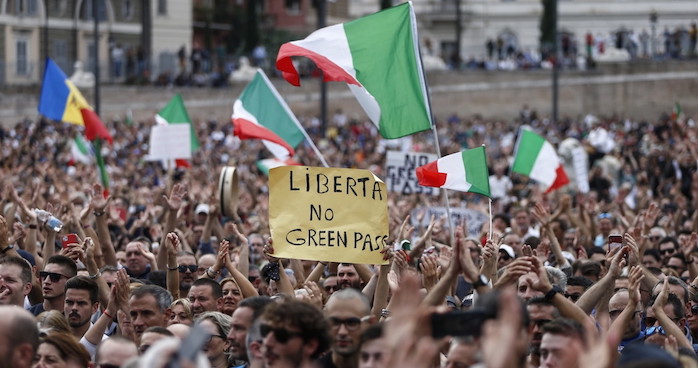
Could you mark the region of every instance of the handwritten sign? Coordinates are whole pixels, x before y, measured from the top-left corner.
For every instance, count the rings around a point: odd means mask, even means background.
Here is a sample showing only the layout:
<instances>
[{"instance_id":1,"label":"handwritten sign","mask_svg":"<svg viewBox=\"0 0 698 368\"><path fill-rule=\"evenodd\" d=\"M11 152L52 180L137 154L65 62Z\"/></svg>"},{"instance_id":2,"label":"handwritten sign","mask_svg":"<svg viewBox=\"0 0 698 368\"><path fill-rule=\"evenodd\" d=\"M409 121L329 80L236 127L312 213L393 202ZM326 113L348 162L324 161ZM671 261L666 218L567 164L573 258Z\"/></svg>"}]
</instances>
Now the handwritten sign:
<instances>
[{"instance_id":1,"label":"handwritten sign","mask_svg":"<svg viewBox=\"0 0 698 368\"><path fill-rule=\"evenodd\" d=\"M487 214L472 209L462 208L451 208L451 218L454 226L464 223L466 227L467 236L474 237L479 237L482 227L489 219ZM423 211L427 211L422 220L422 225L425 229L429 224L432 214L437 220L441 218L446 219L447 213L446 207L430 207L426 208L422 207L411 211L412 226L420 225L417 222L418 215ZM443 224L444 228L448 228L449 224L447 220Z\"/></svg>"},{"instance_id":2,"label":"handwritten sign","mask_svg":"<svg viewBox=\"0 0 698 368\"><path fill-rule=\"evenodd\" d=\"M168 125L157 125L152 127L149 144L149 153L147 160L151 161L173 159L187 159L191 158L191 151L190 128L189 124L170 124Z\"/></svg>"},{"instance_id":3,"label":"handwritten sign","mask_svg":"<svg viewBox=\"0 0 698 368\"><path fill-rule=\"evenodd\" d=\"M276 257L284 258L369 264L384 264L382 252L388 237L387 189L385 184L368 170L311 167L303 166L284 166L271 169L269 176L269 217L271 234Z\"/></svg>"},{"instance_id":4,"label":"handwritten sign","mask_svg":"<svg viewBox=\"0 0 698 368\"><path fill-rule=\"evenodd\" d=\"M397 192L403 195L416 194L422 194L439 195L439 188L419 186L415 171L417 167L425 165L438 159L437 154L395 151L387 151L386 162L386 183L390 192Z\"/></svg>"}]
</instances>

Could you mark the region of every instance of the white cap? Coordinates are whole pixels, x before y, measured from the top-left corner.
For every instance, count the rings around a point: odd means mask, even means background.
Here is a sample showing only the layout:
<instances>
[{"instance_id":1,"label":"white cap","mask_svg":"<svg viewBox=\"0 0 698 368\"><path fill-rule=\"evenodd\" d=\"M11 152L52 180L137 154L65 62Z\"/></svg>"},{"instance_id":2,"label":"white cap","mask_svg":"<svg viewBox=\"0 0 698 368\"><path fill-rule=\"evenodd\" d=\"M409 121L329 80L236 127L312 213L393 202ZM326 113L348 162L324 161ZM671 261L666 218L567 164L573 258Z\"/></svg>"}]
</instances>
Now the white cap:
<instances>
[{"instance_id":1,"label":"white cap","mask_svg":"<svg viewBox=\"0 0 698 368\"><path fill-rule=\"evenodd\" d=\"M203 213L208 214L209 212L209 205L205 204L198 204L195 209L195 214Z\"/></svg>"},{"instance_id":2,"label":"white cap","mask_svg":"<svg viewBox=\"0 0 698 368\"><path fill-rule=\"evenodd\" d=\"M502 244L499 248L499 251L505 251L509 256L509 257L513 259L517 257L516 256L513 248L510 246L506 244Z\"/></svg>"}]
</instances>

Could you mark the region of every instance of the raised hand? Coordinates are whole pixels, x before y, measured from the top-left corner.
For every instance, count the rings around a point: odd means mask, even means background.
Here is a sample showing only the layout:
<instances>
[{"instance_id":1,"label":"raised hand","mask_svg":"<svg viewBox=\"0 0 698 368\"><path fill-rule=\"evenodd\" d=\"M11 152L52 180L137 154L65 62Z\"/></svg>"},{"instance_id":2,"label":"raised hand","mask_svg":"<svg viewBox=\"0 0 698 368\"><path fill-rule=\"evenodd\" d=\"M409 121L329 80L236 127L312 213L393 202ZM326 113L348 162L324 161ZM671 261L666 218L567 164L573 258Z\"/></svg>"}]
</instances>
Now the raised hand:
<instances>
[{"instance_id":1,"label":"raised hand","mask_svg":"<svg viewBox=\"0 0 698 368\"><path fill-rule=\"evenodd\" d=\"M90 206L94 212L100 213L105 212L105 208L107 207L110 202L112 197L108 196L106 199L104 196L103 188L101 184L97 183L93 185Z\"/></svg>"},{"instance_id":2,"label":"raised hand","mask_svg":"<svg viewBox=\"0 0 698 368\"><path fill-rule=\"evenodd\" d=\"M169 197L163 194L163 198L167 204L168 208L172 211L178 211L181 207L184 201L184 197L185 197L187 193L187 189L186 185L178 183L174 185L170 193Z\"/></svg>"}]
</instances>

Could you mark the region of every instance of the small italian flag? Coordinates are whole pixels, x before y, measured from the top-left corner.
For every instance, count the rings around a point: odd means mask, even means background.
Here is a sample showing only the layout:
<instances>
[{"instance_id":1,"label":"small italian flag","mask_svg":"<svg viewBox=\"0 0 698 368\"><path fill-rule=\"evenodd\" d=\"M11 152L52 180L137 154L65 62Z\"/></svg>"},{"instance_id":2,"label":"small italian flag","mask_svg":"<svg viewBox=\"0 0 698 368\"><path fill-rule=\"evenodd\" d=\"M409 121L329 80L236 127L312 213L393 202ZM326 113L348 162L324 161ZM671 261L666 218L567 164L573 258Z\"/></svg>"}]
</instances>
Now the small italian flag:
<instances>
[{"instance_id":1,"label":"small italian flag","mask_svg":"<svg viewBox=\"0 0 698 368\"><path fill-rule=\"evenodd\" d=\"M277 167L293 165L299 165L301 164L290 159L284 161L274 158L268 158L270 159L265 159L257 161L256 164L257 168L263 173L268 176L270 170Z\"/></svg>"},{"instance_id":2,"label":"small italian flag","mask_svg":"<svg viewBox=\"0 0 698 368\"><path fill-rule=\"evenodd\" d=\"M408 2L347 23L335 25L317 30L304 39L283 44L278 53L276 65L288 82L296 86L300 85L299 75L290 57L303 56L311 59L324 74L324 81L337 81L346 83L370 119L377 127L384 138L393 139L430 129L432 122L427 93L427 88L419 51L416 21L412 4Z\"/></svg>"},{"instance_id":3,"label":"small italian flag","mask_svg":"<svg viewBox=\"0 0 698 368\"><path fill-rule=\"evenodd\" d=\"M683 121L685 117L684 112L683 114L682 108L679 102L675 102L671 115L672 121L679 122Z\"/></svg>"},{"instance_id":4,"label":"small italian flag","mask_svg":"<svg viewBox=\"0 0 698 368\"><path fill-rule=\"evenodd\" d=\"M258 69L254 78L235 102L233 107L232 122L234 126L234 135L242 139L260 139L277 159L284 161L293 156L295 147L308 137L304 129L286 103L261 69Z\"/></svg>"},{"instance_id":5,"label":"small italian flag","mask_svg":"<svg viewBox=\"0 0 698 368\"><path fill-rule=\"evenodd\" d=\"M527 129L523 129L517 145L512 171L530 177L543 185L546 189L546 193L564 186L570 182L564 170L562 163L553 146L541 136Z\"/></svg>"},{"instance_id":6,"label":"small italian flag","mask_svg":"<svg viewBox=\"0 0 698 368\"><path fill-rule=\"evenodd\" d=\"M489 176L484 146L448 155L441 158L416 169L416 176L420 185L425 186L444 188L459 191L477 193L485 196L490 197Z\"/></svg>"},{"instance_id":7,"label":"small italian flag","mask_svg":"<svg viewBox=\"0 0 698 368\"><path fill-rule=\"evenodd\" d=\"M184 105L183 99L180 94L176 94L160 112L155 117L156 122L163 125L170 124L189 124L191 133L191 151L193 152L200 147L195 128ZM189 167L192 165L185 159L176 159L176 167Z\"/></svg>"}]
</instances>

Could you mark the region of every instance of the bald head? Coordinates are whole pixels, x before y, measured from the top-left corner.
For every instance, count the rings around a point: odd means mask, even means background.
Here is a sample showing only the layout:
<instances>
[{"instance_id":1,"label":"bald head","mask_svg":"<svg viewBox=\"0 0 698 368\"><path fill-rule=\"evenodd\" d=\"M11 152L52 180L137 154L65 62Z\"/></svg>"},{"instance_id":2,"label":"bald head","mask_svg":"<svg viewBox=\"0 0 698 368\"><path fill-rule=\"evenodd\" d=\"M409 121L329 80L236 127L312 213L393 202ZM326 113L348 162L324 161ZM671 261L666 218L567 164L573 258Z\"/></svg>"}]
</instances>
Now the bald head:
<instances>
[{"instance_id":1,"label":"bald head","mask_svg":"<svg viewBox=\"0 0 698 368\"><path fill-rule=\"evenodd\" d=\"M369 314L371 309L369 300L367 298L364 294L357 290L352 288L346 288L348 289L343 289L332 294L325 305L325 309L329 309L333 304L338 303L357 303L364 310L366 315Z\"/></svg>"},{"instance_id":2,"label":"bald head","mask_svg":"<svg viewBox=\"0 0 698 368\"><path fill-rule=\"evenodd\" d=\"M18 306L7 306L0 306L0 315L3 316L0 320L0 361L12 367L20 368L31 367L39 341L39 332L34 318L29 312Z\"/></svg>"},{"instance_id":3,"label":"bald head","mask_svg":"<svg viewBox=\"0 0 698 368\"><path fill-rule=\"evenodd\" d=\"M173 324L167 327L167 329L171 332L172 332L174 336L179 338L181 340L185 338L183 337L186 337L190 330L190 326L183 324Z\"/></svg>"},{"instance_id":4,"label":"bald head","mask_svg":"<svg viewBox=\"0 0 698 368\"><path fill-rule=\"evenodd\" d=\"M106 365L121 366L131 359L138 356L138 350L136 344L132 341L120 336L113 336L101 342L98 347L96 352L95 361L97 366L104 364Z\"/></svg>"}]
</instances>

